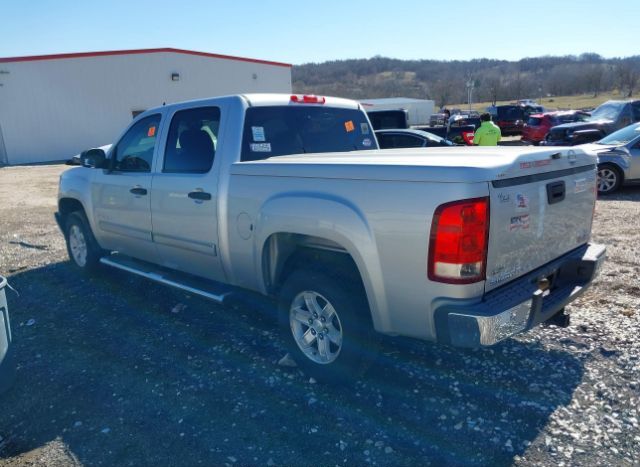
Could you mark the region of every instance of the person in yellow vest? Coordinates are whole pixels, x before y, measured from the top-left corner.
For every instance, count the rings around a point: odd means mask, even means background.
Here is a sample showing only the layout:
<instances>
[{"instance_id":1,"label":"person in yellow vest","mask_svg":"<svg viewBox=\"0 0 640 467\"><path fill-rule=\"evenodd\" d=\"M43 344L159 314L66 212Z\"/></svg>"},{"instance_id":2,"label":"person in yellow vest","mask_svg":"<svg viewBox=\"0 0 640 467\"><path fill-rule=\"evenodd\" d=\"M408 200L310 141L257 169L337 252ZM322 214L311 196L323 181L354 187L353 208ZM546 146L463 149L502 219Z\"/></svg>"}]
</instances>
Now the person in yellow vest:
<instances>
[{"instance_id":1,"label":"person in yellow vest","mask_svg":"<svg viewBox=\"0 0 640 467\"><path fill-rule=\"evenodd\" d=\"M474 135L473 144L477 146L496 146L501 138L501 129L491 121L491 115L488 113L484 113L480 116L481 122L480 127L476 130Z\"/></svg>"}]
</instances>

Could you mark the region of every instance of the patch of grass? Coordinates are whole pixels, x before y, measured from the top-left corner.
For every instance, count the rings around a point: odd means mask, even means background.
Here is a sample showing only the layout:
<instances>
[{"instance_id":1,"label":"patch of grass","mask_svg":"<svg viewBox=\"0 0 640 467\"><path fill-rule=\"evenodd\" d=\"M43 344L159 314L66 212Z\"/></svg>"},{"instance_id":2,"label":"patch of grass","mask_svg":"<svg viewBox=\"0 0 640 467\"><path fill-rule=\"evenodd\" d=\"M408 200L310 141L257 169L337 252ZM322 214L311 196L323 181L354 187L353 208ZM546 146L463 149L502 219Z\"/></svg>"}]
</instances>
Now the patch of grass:
<instances>
[{"instance_id":1,"label":"patch of grass","mask_svg":"<svg viewBox=\"0 0 640 467\"><path fill-rule=\"evenodd\" d=\"M543 105L547 110L553 110L594 108L608 100L627 100L626 96L617 91L603 92L596 97L591 94L585 94L566 96L543 97L542 100L535 99L536 103ZM484 111L492 102L481 102L479 103L472 103L471 107L473 110ZM468 104L453 104L446 107L451 108L469 109ZM513 100L511 101L498 101L496 105L510 104L516 102Z\"/></svg>"}]
</instances>

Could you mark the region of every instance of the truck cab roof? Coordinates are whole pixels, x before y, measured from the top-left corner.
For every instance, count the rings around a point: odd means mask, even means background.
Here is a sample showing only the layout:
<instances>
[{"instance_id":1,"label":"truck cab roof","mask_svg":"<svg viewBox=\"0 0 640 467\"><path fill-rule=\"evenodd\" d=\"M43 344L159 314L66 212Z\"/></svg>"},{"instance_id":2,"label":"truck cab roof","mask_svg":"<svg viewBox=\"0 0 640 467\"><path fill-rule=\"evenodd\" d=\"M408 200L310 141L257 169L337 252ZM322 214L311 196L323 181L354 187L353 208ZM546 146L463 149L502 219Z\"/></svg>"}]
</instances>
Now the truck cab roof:
<instances>
[{"instance_id":1,"label":"truck cab roof","mask_svg":"<svg viewBox=\"0 0 640 467\"><path fill-rule=\"evenodd\" d=\"M321 106L350 109L361 109L360 103L352 100L327 96L315 96L299 94L263 93L253 93L249 94L241 94L212 97L172 103L152 108L139 115L142 118L150 114L156 113L164 108L182 107L187 103L190 107L197 106L206 106L222 99L244 99L251 107L266 106L276 106L297 105L306 106ZM305 97L309 98L307 102L303 101Z\"/></svg>"}]
</instances>

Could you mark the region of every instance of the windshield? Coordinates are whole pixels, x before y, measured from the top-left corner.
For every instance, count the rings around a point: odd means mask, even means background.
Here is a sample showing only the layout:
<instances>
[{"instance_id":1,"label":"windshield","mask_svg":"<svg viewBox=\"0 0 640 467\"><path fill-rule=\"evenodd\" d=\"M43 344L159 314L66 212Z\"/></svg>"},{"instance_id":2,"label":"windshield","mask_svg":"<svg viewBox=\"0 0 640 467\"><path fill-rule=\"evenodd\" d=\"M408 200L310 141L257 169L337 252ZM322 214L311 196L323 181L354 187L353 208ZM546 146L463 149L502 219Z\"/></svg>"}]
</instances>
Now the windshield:
<instances>
[{"instance_id":1,"label":"windshield","mask_svg":"<svg viewBox=\"0 0 640 467\"><path fill-rule=\"evenodd\" d=\"M375 137L364 112L355 109L329 108L318 106L276 106L272 107L253 107L246 110L241 161L259 160L277 156L306 153L340 152L358 150L378 149Z\"/></svg>"},{"instance_id":2,"label":"windshield","mask_svg":"<svg viewBox=\"0 0 640 467\"><path fill-rule=\"evenodd\" d=\"M605 103L596 108L592 113L588 120L588 121L609 120L614 121L622 111L626 104L618 102L618 103L613 102L611 103Z\"/></svg>"},{"instance_id":3,"label":"windshield","mask_svg":"<svg viewBox=\"0 0 640 467\"><path fill-rule=\"evenodd\" d=\"M598 144L607 145L623 145L640 136L640 124L635 124L623 128L613 133L598 141Z\"/></svg>"}]
</instances>

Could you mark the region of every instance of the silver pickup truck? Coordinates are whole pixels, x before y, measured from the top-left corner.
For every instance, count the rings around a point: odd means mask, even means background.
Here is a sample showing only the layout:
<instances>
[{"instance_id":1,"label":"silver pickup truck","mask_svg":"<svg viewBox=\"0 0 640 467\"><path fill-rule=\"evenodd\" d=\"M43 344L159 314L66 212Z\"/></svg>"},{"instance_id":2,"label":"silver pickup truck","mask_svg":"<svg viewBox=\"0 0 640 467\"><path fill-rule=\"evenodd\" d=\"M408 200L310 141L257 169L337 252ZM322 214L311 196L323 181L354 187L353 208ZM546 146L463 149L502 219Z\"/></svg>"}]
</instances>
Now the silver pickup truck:
<instances>
[{"instance_id":1,"label":"silver pickup truck","mask_svg":"<svg viewBox=\"0 0 640 467\"><path fill-rule=\"evenodd\" d=\"M313 96L239 95L162 106L139 115L106 154L101 148L84 152L82 166L63 172L60 181L57 220L66 238L71 262L86 271L105 264L221 302L234 294L252 290L277 301L281 328L291 354L310 374L330 380L348 377L371 360L380 334L401 335L466 347L491 345L543 322L569 324L564 307L589 286L605 256L605 247L589 243L596 193L596 158L575 149L535 149L516 147L380 150L365 111L354 101Z\"/></svg>"}]
</instances>

